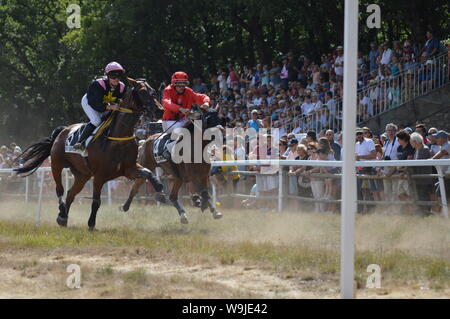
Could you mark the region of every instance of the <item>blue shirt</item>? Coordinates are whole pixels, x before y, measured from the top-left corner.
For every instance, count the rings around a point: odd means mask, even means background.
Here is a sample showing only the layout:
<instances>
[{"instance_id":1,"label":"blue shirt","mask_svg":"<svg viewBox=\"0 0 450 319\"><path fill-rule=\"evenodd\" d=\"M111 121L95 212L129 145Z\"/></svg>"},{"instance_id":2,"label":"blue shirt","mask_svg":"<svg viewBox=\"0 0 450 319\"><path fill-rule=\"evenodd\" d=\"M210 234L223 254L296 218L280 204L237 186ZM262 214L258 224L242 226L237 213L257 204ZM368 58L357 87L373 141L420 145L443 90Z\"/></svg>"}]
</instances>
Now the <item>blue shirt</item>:
<instances>
[{"instance_id":1,"label":"blue shirt","mask_svg":"<svg viewBox=\"0 0 450 319\"><path fill-rule=\"evenodd\" d=\"M257 131L258 133L260 128L257 122L253 120L249 120L251 121L248 121L249 126L254 129L255 129L256 133ZM258 119L257 121L259 121Z\"/></svg>"},{"instance_id":2,"label":"blue shirt","mask_svg":"<svg viewBox=\"0 0 450 319\"><path fill-rule=\"evenodd\" d=\"M434 49L435 49L439 50L435 53L439 53L440 41L437 39L433 37L433 38L427 41L425 45L426 51L427 56L429 57Z\"/></svg>"}]
</instances>

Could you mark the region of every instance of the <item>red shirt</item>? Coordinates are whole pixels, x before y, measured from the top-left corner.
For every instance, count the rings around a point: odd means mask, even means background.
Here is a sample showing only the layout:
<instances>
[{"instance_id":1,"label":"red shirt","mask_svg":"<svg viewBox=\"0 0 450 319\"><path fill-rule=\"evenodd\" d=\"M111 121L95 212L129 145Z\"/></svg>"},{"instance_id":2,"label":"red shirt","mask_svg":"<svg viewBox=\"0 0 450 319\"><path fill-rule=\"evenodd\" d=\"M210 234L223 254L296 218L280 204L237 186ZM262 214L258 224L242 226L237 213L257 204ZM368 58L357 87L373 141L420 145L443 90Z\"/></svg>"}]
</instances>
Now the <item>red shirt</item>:
<instances>
[{"instance_id":1,"label":"red shirt","mask_svg":"<svg viewBox=\"0 0 450 319\"><path fill-rule=\"evenodd\" d=\"M196 93L189 87L185 87L183 94L178 94L173 86L170 85L164 89L163 94L163 103L164 113L162 119L164 121L171 120L173 121L182 119L185 115L178 111L180 107L188 109L192 109L191 108L193 104L203 105L205 103L209 103L210 99L207 95Z\"/></svg>"}]
</instances>

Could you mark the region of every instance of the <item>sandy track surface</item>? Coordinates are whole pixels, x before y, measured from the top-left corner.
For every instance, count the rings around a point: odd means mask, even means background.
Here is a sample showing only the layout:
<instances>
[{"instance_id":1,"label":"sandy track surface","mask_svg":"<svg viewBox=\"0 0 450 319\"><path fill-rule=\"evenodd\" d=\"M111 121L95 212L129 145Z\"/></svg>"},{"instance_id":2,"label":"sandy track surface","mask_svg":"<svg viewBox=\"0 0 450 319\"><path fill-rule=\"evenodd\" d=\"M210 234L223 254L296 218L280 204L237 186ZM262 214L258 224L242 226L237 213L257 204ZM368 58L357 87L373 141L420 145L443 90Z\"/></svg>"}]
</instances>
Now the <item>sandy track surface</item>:
<instances>
[{"instance_id":1,"label":"sandy track surface","mask_svg":"<svg viewBox=\"0 0 450 319\"><path fill-rule=\"evenodd\" d=\"M212 260L189 260L186 264L168 256L156 256L144 250L129 252L119 249L110 249L102 252L96 249L61 249L49 251L39 250L3 251L0 261L0 298L212 298L286 298L290 299L325 298L339 298L337 281L322 275L320 279L310 274L276 272L260 266L249 266L242 262L231 265L223 265ZM446 290L438 292L421 287L369 290L358 290L358 298L448 298L450 291ZM66 282L68 275L66 269L69 264L79 264L82 273L81 289L71 289L67 287Z\"/></svg>"}]
</instances>

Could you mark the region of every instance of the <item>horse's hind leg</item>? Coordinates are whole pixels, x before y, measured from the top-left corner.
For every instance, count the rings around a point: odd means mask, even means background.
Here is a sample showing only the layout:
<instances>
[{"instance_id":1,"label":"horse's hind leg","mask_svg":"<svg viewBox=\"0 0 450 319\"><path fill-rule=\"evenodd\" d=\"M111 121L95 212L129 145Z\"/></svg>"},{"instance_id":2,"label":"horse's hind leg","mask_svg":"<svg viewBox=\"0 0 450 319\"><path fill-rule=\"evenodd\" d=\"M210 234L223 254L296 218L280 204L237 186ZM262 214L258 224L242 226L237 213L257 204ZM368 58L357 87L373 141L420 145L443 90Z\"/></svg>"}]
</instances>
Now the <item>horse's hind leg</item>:
<instances>
[{"instance_id":1,"label":"horse's hind leg","mask_svg":"<svg viewBox=\"0 0 450 319\"><path fill-rule=\"evenodd\" d=\"M121 211L126 212L128 211L135 195L138 193L140 188L145 181L145 179L141 178L134 180L134 182L128 198L126 202L121 206L119 208Z\"/></svg>"},{"instance_id":2,"label":"horse's hind leg","mask_svg":"<svg viewBox=\"0 0 450 319\"><path fill-rule=\"evenodd\" d=\"M69 190L67 195L65 207L65 211L63 213L61 210L57 218L57 223L61 226L65 227L67 226L69 211L74 199L76 195L80 193L86 183L90 178L90 176L82 175L79 173L75 172L74 174L75 178L74 183L70 190Z\"/></svg>"},{"instance_id":3,"label":"horse's hind leg","mask_svg":"<svg viewBox=\"0 0 450 319\"><path fill-rule=\"evenodd\" d=\"M179 202L178 197L178 193L183 183L181 179L177 177L174 177L174 180L169 198L170 200L177 210L180 216L180 220L182 224L188 224L188 220L186 214L186 213L181 203Z\"/></svg>"},{"instance_id":4,"label":"horse's hind leg","mask_svg":"<svg viewBox=\"0 0 450 319\"><path fill-rule=\"evenodd\" d=\"M60 214L64 214L66 211L66 207L64 201L63 202L64 188L62 182L62 173L63 167L59 166L61 165L54 164L51 168L53 177L56 184L56 194L58 198L59 210Z\"/></svg>"},{"instance_id":5,"label":"horse's hind leg","mask_svg":"<svg viewBox=\"0 0 450 319\"><path fill-rule=\"evenodd\" d=\"M91 209L91 213L88 222L88 226L90 231L91 231L95 230L96 218L98 210L101 204L101 198L100 200L101 192L102 188L105 182L103 179L95 178L94 176L94 180L93 187L94 187L93 194L93 199Z\"/></svg>"}]
</instances>

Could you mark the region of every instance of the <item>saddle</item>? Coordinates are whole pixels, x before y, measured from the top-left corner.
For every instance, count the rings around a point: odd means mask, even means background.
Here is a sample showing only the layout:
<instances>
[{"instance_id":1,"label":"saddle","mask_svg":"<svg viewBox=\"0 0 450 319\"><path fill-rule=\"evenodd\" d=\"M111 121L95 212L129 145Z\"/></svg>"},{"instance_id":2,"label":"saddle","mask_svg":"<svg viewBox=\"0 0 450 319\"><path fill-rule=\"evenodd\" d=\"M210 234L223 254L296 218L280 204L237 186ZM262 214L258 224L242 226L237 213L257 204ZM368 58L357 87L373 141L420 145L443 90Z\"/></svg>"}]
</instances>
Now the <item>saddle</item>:
<instances>
[{"instance_id":1,"label":"saddle","mask_svg":"<svg viewBox=\"0 0 450 319\"><path fill-rule=\"evenodd\" d=\"M87 146L92 142L96 140L100 136L105 134L102 133L107 133L107 130L110 126L113 120L113 113L106 115L104 120L94 131L90 137L86 141L86 150L84 151L76 150L73 148L75 144L77 144L82 133L88 123L84 123L78 126L75 126L69 133L66 139L65 144L65 153L72 153L79 154L84 157L88 156L87 150Z\"/></svg>"}]
</instances>

